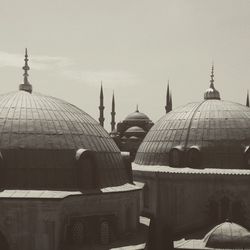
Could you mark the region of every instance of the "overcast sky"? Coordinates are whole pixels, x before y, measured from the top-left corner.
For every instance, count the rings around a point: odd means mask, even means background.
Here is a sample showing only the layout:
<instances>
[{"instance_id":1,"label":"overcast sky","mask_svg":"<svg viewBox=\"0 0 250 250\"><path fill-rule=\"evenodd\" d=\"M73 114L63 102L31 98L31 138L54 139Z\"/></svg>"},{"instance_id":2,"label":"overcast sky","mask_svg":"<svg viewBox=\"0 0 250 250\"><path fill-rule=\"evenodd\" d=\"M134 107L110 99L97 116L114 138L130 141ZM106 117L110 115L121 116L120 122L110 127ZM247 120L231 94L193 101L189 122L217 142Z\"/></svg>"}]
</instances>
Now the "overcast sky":
<instances>
[{"instance_id":1,"label":"overcast sky","mask_svg":"<svg viewBox=\"0 0 250 250\"><path fill-rule=\"evenodd\" d=\"M78 106L97 119L98 113L100 82L103 81L105 101L105 128L110 131L110 114L112 91L115 90L117 121L122 120L128 114L134 111L137 103L140 110L145 113L155 122L164 114L166 87L169 78L173 97L173 104L174 108L189 102L202 100L204 91L209 85L209 80L212 60L215 65L215 87L220 91L222 99L229 100L245 104L246 92L250 85L250 0L104 0L11 0L0 0L0 84L2 93L17 90L18 86L22 81L22 72L24 47L28 47L30 57L30 78L34 91L58 97Z\"/></svg>"}]
</instances>

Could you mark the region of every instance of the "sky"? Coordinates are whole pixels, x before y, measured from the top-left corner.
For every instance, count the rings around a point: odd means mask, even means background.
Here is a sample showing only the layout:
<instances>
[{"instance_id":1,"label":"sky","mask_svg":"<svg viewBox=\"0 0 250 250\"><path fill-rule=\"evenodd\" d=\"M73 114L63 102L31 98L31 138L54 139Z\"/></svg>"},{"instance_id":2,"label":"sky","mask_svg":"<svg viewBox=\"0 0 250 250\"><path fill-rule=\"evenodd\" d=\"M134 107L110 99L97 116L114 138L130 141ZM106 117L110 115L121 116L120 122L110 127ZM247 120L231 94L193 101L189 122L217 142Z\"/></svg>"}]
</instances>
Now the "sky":
<instances>
[{"instance_id":1,"label":"sky","mask_svg":"<svg viewBox=\"0 0 250 250\"><path fill-rule=\"evenodd\" d=\"M99 93L102 80L104 91L105 115L105 127L109 132L112 93L115 92L116 106L116 122L121 121L139 105L139 111L146 113L155 123L165 112L165 102L167 83L169 79L173 100L173 108L190 102L203 100L203 93L209 85L211 66L213 61L215 66L215 86L220 92L222 99L245 104L247 89L250 89L250 0L85 0L0 0L0 93L15 91L22 82L22 72L24 48L28 48L30 62L29 80L33 87L34 91L53 96L63 99L79 107L98 120Z\"/></svg>"}]
</instances>

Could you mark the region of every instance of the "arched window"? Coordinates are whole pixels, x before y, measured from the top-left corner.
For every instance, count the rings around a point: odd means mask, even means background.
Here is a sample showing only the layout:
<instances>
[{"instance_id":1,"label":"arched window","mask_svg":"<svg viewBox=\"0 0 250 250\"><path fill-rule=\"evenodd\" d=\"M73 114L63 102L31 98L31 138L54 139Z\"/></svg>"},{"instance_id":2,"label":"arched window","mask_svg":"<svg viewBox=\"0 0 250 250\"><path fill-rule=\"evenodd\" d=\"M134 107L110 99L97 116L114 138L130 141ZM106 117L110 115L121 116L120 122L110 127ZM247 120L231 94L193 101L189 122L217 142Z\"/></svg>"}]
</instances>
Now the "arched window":
<instances>
[{"instance_id":1,"label":"arched window","mask_svg":"<svg viewBox=\"0 0 250 250\"><path fill-rule=\"evenodd\" d=\"M97 176L96 167L94 156L94 154L92 151L84 149L80 149L76 151L77 171L77 180L79 189L89 189L96 188L98 184Z\"/></svg>"},{"instance_id":2,"label":"arched window","mask_svg":"<svg viewBox=\"0 0 250 250\"><path fill-rule=\"evenodd\" d=\"M182 167L182 153L183 153L180 149L176 148L174 148L170 150L169 155L169 163L171 167Z\"/></svg>"},{"instance_id":3,"label":"arched window","mask_svg":"<svg viewBox=\"0 0 250 250\"><path fill-rule=\"evenodd\" d=\"M196 168L200 168L201 166L201 153L199 148L197 147L192 147L188 150L187 157L187 167Z\"/></svg>"},{"instance_id":4,"label":"arched window","mask_svg":"<svg viewBox=\"0 0 250 250\"><path fill-rule=\"evenodd\" d=\"M82 245L84 241L84 234L85 228L83 222L79 221L77 221L73 223L71 229L71 233L72 243L75 245Z\"/></svg>"},{"instance_id":5,"label":"arched window","mask_svg":"<svg viewBox=\"0 0 250 250\"><path fill-rule=\"evenodd\" d=\"M246 169L247 167L249 170L250 166L250 147L248 146L247 146L244 151L244 157Z\"/></svg>"},{"instance_id":6,"label":"arched window","mask_svg":"<svg viewBox=\"0 0 250 250\"><path fill-rule=\"evenodd\" d=\"M109 244L110 240L110 229L109 222L105 220L106 221L102 221L100 225L100 241L102 245L106 245Z\"/></svg>"},{"instance_id":7,"label":"arched window","mask_svg":"<svg viewBox=\"0 0 250 250\"><path fill-rule=\"evenodd\" d=\"M149 196L149 189L147 184L145 184L145 186L143 188L143 202L144 208L149 208L150 197Z\"/></svg>"}]
</instances>

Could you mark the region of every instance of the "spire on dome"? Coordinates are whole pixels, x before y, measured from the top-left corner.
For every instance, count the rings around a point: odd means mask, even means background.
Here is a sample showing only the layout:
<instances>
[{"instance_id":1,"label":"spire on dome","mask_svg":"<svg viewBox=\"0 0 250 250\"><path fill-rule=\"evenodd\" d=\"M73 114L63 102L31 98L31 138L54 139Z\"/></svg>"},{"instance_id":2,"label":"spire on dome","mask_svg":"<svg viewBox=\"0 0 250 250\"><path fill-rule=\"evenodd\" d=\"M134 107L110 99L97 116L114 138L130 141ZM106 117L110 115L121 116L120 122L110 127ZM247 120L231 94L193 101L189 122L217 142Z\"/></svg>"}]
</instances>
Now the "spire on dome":
<instances>
[{"instance_id":1,"label":"spire on dome","mask_svg":"<svg viewBox=\"0 0 250 250\"><path fill-rule=\"evenodd\" d=\"M138 105L137 103L136 107L136 111L134 112L139 112Z\"/></svg>"},{"instance_id":2,"label":"spire on dome","mask_svg":"<svg viewBox=\"0 0 250 250\"><path fill-rule=\"evenodd\" d=\"M210 80L210 84L209 88L205 91L204 96L204 98L205 100L212 99L220 100L220 95L219 91L215 89L214 84L214 63L212 63L211 76L210 74L211 79Z\"/></svg>"},{"instance_id":3,"label":"spire on dome","mask_svg":"<svg viewBox=\"0 0 250 250\"><path fill-rule=\"evenodd\" d=\"M249 107L250 106L249 99L249 91L248 89L247 93L246 106Z\"/></svg>"},{"instance_id":4,"label":"spire on dome","mask_svg":"<svg viewBox=\"0 0 250 250\"><path fill-rule=\"evenodd\" d=\"M29 59L28 58L28 52L26 47L25 52L25 57L24 62L25 60L25 65L23 67L24 72L23 76L24 76L23 82L24 83L19 85L19 90L25 91L31 93L32 93L32 85L29 83L28 78L29 75L28 72L30 69L29 65L28 64Z\"/></svg>"}]
</instances>

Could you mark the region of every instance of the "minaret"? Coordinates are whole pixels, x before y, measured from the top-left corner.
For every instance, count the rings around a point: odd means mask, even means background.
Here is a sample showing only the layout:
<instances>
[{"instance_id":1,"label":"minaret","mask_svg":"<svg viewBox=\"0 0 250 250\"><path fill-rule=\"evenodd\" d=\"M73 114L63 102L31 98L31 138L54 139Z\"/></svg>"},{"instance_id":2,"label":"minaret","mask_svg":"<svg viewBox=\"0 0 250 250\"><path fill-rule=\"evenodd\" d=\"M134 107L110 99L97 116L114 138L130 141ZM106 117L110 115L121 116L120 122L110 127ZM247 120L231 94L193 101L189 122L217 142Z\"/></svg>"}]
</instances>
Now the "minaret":
<instances>
[{"instance_id":1,"label":"minaret","mask_svg":"<svg viewBox=\"0 0 250 250\"><path fill-rule=\"evenodd\" d=\"M172 111L172 93L170 92L169 106L170 111Z\"/></svg>"},{"instance_id":2,"label":"minaret","mask_svg":"<svg viewBox=\"0 0 250 250\"><path fill-rule=\"evenodd\" d=\"M172 102L171 98L172 98L170 93L169 86L169 80L168 82L167 88L166 99L166 106L165 107L166 113L170 112L172 109Z\"/></svg>"},{"instance_id":3,"label":"minaret","mask_svg":"<svg viewBox=\"0 0 250 250\"><path fill-rule=\"evenodd\" d=\"M100 101L99 112L100 110L99 122L102 127L104 126L104 119L105 121L104 116L104 108L105 110L104 103L104 98L103 91L102 82L101 84L100 97Z\"/></svg>"},{"instance_id":4,"label":"minaret","mask_svg":"<svg viewBox=\"0 0 250 250\"><path fill-rule=\"evenodd\" d=\"M249 89L247 92L246 105L248 108L250 106L249 103Z\"/></svg>"},{"instance_id":5,"label":"minaret","mask_svg":"<svg viewBox=\"0 0 250 250\"><path fill-rule=\"evenodd\" d=\"M28 72L30 69L29 65L28 64L29 58L28 60L28 56L27 47L25 50L25 57L24 62L25 60L25 65L23 67L24 72L23 76L24 76L23 82L24 83L19 85L19 90L25 91L31 93L32 93L32 85L29 83L28 78L29 75Z\"/></svg>"},{"instance_id":6,"label":"minaret","mask_svg":"<svg viewBox=\"0 0 250 250\"><path fill-rule=\"evenodd\" d=\"M115 120L115 114L116 116L115 107L115 99L114 92L113 90L112 104L111 119L111 133L115 128L116 123Z\"/></svg>"}]
</instances>

